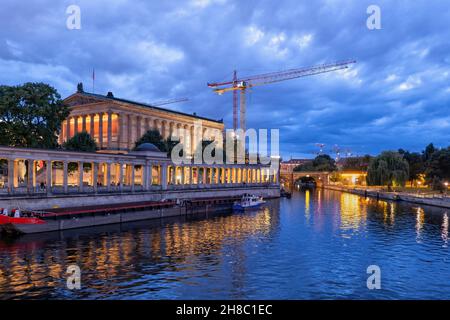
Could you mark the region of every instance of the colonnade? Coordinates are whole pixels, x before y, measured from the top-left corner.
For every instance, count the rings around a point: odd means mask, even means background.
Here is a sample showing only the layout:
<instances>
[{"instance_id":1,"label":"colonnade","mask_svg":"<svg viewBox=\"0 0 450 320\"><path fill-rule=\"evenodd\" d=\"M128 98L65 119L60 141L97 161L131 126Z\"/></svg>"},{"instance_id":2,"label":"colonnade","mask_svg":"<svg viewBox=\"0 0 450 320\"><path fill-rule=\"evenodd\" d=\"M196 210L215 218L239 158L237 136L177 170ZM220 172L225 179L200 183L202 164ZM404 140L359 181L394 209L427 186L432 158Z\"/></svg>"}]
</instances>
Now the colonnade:
<instances>
[{"instance_id":1,"label":"colonnade","mask_svg":"<svg viewBox=\"0 0 450 320\"><path fill-rule=\"evenodd\" d=\"M135 114L113 111L99 112L90 114L76 115L69 116L63 123L61 133L59 139L61 144L80 132L87 132L95 139L100 149L119 150L130 150L134 147L134 143L144 135L150 129L158 130L164 139L174 136L179 137L182 143L186 144L186 149L192 153L197 143L196 139L195 128L193 124ZM211 139L214 137L203 137L203 132L199 135L204 139ZM202 129L206 132L206 127Z\"/></svg>"},{"instance_id":2,"label":"colonnade","mask_svg":"<svg viewBox=\"0 0 450 320\"><path fill-rule=\"evenodd\" d=\"M0 173L0 193L7 194L35 194L44 193L49 195L54 194L118 192L129 192L178 189L226 187L278 184L278 173L271 172L268 167L259 165L193 165L189 164L176 166L167 159L154 159L146 157L136 157L99 154L93 154L90 159L77 159L68 155L64 158L64 152L59 152L63 156L59 158L55 156L58 152L53 152L52 157L41 159L28 153L24 156L0 158L0 165L3 169Z\"/></svg>"}]
</instances>

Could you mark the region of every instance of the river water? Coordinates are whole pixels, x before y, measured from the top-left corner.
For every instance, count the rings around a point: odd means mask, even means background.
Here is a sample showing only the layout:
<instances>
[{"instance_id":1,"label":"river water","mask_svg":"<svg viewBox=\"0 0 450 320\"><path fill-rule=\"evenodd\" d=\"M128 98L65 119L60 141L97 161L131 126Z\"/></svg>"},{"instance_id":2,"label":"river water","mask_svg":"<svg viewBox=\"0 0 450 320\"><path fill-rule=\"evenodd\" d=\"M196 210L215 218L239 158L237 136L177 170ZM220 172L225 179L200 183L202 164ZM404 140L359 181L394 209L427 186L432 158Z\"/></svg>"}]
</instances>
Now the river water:
<instances>
[{"instance_id":1,"label":"river water","mask_svg":"<svg viewBox=\"0 0 450 320\"><path fill-rule=\"evenodd\" d=\"M448 246L449 212L445 209L367 199L354 195L321 189L314 191L296 192L291 199L271 200L267 208L245 214L205 215L194 218L158 220L57 233L24 236L18 239L0 239L0 299L26 298L30 299L346 299L450 299L450 251ZM67 290L67 267L75 264L81 269L81 290ZM367 268L372 265L379 266L381 289L369 290L367 286Z\"/></svg>"}]
</instances>

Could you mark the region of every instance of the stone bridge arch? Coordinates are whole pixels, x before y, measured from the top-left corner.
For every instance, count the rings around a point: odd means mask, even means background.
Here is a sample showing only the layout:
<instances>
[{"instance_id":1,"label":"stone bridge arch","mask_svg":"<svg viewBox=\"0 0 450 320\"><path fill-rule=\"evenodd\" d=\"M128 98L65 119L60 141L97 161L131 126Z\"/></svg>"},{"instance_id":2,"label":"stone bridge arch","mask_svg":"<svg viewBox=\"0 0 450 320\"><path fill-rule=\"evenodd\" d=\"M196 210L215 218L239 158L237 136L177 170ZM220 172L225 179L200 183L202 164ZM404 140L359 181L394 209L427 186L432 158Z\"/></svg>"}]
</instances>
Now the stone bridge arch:
<instances>
[{"instance_id":1,"label":"stone bridge arch","mask_svg":"<svg viewBox=\"0 0 450 320\"><path fill-rule=\"evenodd\" d=\"M302 178L305 177L311 178L315 180L317 186L320 187L329 183L329 179L331 174L330 172L308 171L303 172L294 172L286 173L280 172L280 182L283 187L290 190L294 188L296 182Z\"/></svg>"}]
</instances>

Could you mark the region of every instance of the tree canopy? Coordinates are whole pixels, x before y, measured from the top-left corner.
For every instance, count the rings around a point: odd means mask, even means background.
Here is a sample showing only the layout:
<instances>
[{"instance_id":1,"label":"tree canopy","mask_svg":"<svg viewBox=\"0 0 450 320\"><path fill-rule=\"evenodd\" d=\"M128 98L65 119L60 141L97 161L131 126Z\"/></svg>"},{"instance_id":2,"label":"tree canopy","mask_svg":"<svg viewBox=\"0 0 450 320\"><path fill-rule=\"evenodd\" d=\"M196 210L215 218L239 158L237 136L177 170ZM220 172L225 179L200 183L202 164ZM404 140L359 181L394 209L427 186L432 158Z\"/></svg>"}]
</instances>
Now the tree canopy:
<instances>
[{"instance_id":1,"label":"tree canopy","mask_svg":"<svg viewBox=\"0 0 450 320\"><path fill-rule=\"evenodd\" d=\"M409 164L403 157L400 153L391 151L385 151L380 155L372 159L369 165L367 177L367 181L368 185L375 185L396 186L404 186L409 176Z\"/></svg>"},{"instance_id":2,"label":"tree canopy","mask_svg":"<svg viewBox=\"0 0 450 320\"><path fill-rule=\"evenodd\" d=\"M443 189L443 182L450 182L450 146L436 151L431 155L427 163L426 170L425 169L426 179L427 183L435 189Z\"/></svg>"},{"instance_id":3,"label":"tree canopy","mask_svg":"<svg viewBox=\"0 0 450 320\"><path fill-rule=\"evenodd\" d=\"M357 170L366 171L368 168L370 161L372 157L369 155L364 155L366 156L358 157L350 157L343 159L343 162L342 169L347 170Z\"/></svg>"},{"instance_id":4,"label":"tree canopy","mask_svg":"<svg viewBox=\"0 0 450 320\"><path fill-rule=\"evenodd\" d=\"M140 139L136 141L134 148L135 149L140 145L144 143L151 143L155 145L160 151L165 152L170 156L171 153L173 148L180 142L176 141L172 141L171 139L164 139L158 130L152 129L146 132ZM179 155L182 156L182 154Z\"/></svg>"},{"instance_id":5,"label":"tree canopy","mask_svg":"<svg viewBox=\"0 0 450 320\"><path fill-rule=\"evenodd\" d=\"M76 134L66 142L63 144L63 148L69 151L95 152L98 149L95 140L86 132L82 132Z\"/></svg>"},{"instance_id":6,"label":"tree canopy","mask_svg":"<svg viewBox=\"0 0 450 320\"><path fill-rule=\"evenodd\" d=\"M168 147L165 140L163 138L158 130L151 129L153 130L148 130L140 139L135 142L135 145L134 149L135 149L140 145L144 143L151 143L155 145L160 151L165 152L169 152Z\"/></svg>"},{"instance_id":7,"label":"tree canopy","mask_svg":"<svg viewBox=\"0 0 450 320\"><path fill-rule=\"evenodd\" d=\"M297 167L293 170L298 172L301 171L326 171L330 172L338 170L337 169L336 165L335 160L328 155L324 154L325 155L319 155L313 160L312 161L302 165L297 166Z\"/></svg>"},{"instance_id":8,"label":"tree canopy","mask_svg":"<svg viewBox=\"0 0 450 320\"><path fill-rule=\"evenodd\" d=\"M15 86L0 86L0 145L5 145L15 147L54 148L58 148L58 135L60 131L62 122L69 114L69 109L64 104L55 88L43 83L24 83L26 84Z\"/></svg>"}]
</instances>

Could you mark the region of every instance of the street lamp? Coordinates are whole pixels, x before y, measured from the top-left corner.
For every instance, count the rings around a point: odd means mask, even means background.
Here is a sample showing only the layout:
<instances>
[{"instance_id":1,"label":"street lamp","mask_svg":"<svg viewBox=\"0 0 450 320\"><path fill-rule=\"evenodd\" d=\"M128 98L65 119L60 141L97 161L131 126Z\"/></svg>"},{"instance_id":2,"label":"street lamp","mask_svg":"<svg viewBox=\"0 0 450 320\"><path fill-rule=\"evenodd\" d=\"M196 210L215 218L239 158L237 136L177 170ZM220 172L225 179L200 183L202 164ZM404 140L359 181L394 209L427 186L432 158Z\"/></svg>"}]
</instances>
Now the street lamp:
<instances>
[{"instance_id":1,"label":"street lamp","mask_svg":"<svg viewBox=\"0 0 450 320\"><path fill-rule=\"evenodd\" d=\"M444 183L445 187L445 194L447 194L448 188L449 183L447 182Z\"/></svg>"}]
</instances>

